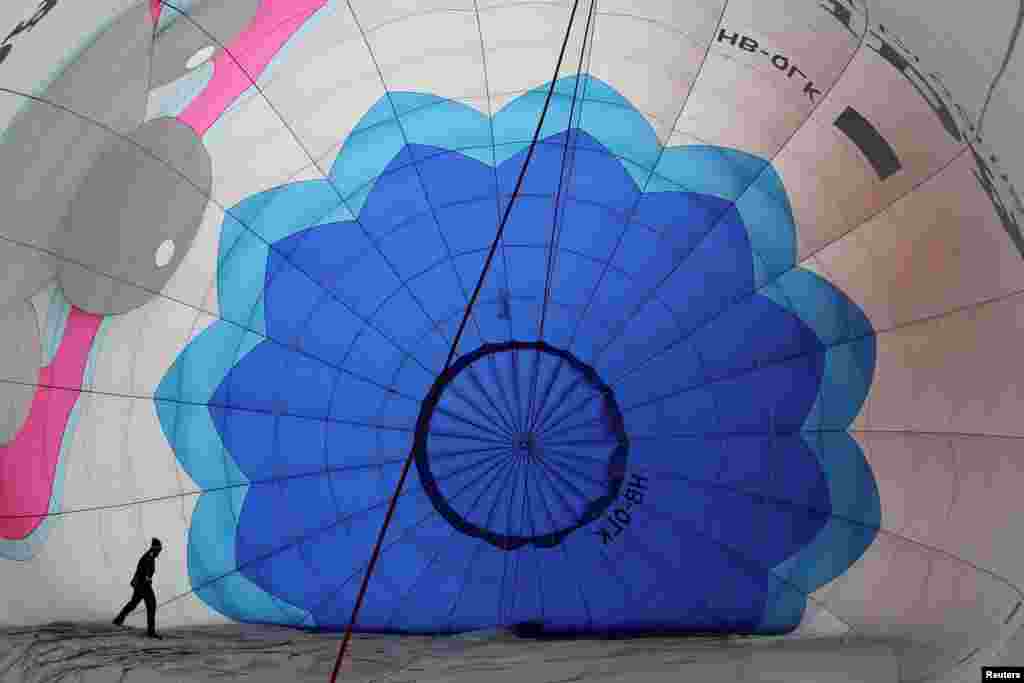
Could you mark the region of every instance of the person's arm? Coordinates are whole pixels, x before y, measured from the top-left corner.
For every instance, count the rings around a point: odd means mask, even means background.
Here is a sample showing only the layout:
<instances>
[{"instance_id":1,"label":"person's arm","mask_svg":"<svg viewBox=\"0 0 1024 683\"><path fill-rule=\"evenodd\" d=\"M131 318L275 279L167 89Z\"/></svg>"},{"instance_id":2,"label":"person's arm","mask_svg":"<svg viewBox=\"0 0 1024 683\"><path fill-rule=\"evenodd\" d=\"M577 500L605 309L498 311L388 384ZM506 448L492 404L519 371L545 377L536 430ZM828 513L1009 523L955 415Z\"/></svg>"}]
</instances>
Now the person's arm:
<instances>
[{"instance_id":1,"label":"person's arm","mask_svg":"<svg viewBox=\"0 0 1024 683\"><path fill-rule=\"evenodd\" d=\"M139 560L136 571L133 577L133 585L138 581L150 582L152 574L149 570L148 564L148 553L146 553Z\"/></svg>"},{"instance_id":2,"label":"person's arm","mask_svg":"<svg viewBox=\"0 0 1024 683\"><path fill-rule=\"evenodd\" d=\"M136 569L132 575L130 583L132 587L135 587L139 579L142 574L142 558L141 558L137 565Z\"/></svg>"}]
</instances>

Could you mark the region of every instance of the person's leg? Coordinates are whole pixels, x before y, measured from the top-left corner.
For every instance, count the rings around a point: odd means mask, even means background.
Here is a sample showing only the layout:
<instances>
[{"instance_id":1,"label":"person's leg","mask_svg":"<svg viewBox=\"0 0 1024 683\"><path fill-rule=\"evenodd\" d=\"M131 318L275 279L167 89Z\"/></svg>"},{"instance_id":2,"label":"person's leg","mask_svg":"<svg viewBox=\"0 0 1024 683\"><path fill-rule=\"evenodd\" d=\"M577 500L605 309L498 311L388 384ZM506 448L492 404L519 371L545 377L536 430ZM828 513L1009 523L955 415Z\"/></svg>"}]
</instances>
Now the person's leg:
<instances>
[{"instance_id":1,"label":"person's leg","mask_svg":"<svg viewBox=\"0 0 1024 683\"><path fill-rule=\"evenodd\" d=\"M118 626L122 625L125 618L136 608L143 598L138 589L135 589L131 598L114 620L113 623Z\"/></svg>"},{"instance_id":2,"label":"person's leg","mask_svg":"<svg viewBox=\"0 0 1024 683\"><path fill-rule=\"evenodd\" d=\"M154 592L151 586L147 586L147 590L145 591L143 596L147 613L147 633L151 635L155 635L155 623L156 601Z\"/></svg>"}]
</instances>

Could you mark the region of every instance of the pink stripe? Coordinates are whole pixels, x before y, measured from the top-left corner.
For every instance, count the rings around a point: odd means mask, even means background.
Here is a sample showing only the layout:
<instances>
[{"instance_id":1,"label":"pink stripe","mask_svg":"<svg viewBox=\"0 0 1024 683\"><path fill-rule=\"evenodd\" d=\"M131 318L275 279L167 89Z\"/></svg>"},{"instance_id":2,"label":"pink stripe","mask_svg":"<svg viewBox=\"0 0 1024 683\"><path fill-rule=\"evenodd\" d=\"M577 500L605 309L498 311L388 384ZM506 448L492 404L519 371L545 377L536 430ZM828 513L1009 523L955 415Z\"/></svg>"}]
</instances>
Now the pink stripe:
<instances>
[{"instance_id":1,"label":"pink stripe","mask_svg":"<svg viewBox=\"0 0 1024 683\"><path fill-rule=\"evenodd\" d=\"M0 447L0 538L11 540L25 538L38 528L48 511L63 436L72 410L78 399L88 357L103 317L72 307L67 322L64 335L53 362L39 371L39 384L27 420L12 441Z\"/></svg>"},{"instance_id":2,"label":"pink stripe","mask_svg":"<svg viewBox=\"0 0 1024 683\"><path fill-rule=\"evenodd\" d=\"M287 41L328 0L264 0L250 24L226 46L231 56L221 49L212 61L214 74L202 92L185 108L178 118L202 137L217 119L243 92L249 88Z\"/></svg>"},{"instance_id":3,"label":"pink stripe","mask_svg":"<svg viewBox=\"0 0 1024 683\"><path fill-rule=\"evenodd\" d=\"M152 20L155 26L158 22L160 17L162 6L161 0L150 0L150 9Z\"/></svg>"}]
</instances>

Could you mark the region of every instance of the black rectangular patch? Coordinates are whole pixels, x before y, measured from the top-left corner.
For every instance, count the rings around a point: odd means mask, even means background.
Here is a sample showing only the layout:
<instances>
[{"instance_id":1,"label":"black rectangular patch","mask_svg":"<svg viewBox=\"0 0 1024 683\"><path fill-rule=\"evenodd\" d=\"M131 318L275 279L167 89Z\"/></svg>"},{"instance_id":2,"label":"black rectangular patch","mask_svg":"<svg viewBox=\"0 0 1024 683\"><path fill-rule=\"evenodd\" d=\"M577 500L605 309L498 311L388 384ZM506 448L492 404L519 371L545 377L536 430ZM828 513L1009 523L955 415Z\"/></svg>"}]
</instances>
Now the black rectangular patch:
<instances>
[{"instance_id":1,"label":"black rectangular patch","mask_svg":"<svg viewBox=\"0 0 1024 683\"><path fill-rule=\"evenodd\" d=\"M852 107L847 107L834 123L858 148L867 159L880 179L884 181L902 168L901 164L893 148L871 123Z\"/></svg>"}]
</instances>

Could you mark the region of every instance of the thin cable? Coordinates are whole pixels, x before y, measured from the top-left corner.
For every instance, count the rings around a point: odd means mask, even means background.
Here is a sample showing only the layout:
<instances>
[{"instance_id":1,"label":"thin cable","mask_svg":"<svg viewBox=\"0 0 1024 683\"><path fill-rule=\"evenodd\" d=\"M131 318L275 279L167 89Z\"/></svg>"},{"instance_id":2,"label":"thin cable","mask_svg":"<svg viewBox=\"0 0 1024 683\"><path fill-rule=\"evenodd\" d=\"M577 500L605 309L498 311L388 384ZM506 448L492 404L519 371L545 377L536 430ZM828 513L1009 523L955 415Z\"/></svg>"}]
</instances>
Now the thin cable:
<instances>
[{"instance_id":1,"label":"thin cable","mask_svg":"<svg viewBox=\"0 0 1024 683\"><path fill-rule=\"evenodd\" d=\"M571 31L580 0L574 0L572 9L555 70L539 120L516 184L505 211L500 225L491 246L477 284L464 313L462 320L453 341L442 372L449 368L456 353L468 320L481 291L498 246L501 242L510 212L520 191L526 172L535 150L551 101L568 44ZM361 585L351 617L342 642L330 682L335 683L360 610L388 528L413 460L413 454L411 450L404 465L390 502Z\"/></svg>"},{"instance_id":2,"label":"thin cable","mask_svg":"<svg viewBox=\"0 0 1024 683\"><path fill-rule=\"evenodd\" d=\"M543 341L546 324L546 316L550 300L553 276L556 270L565 210L562 204L562 196L566 173L568 167L570 186L575 164L575 153L578 148L578 141L570 147L579 92L580 81L586 59L588 72L593 43L592 22L596 14L596 0L591 0L582 41L572 97L569 112L560 168L559 182L555 193L551 234L548 246L544 293L537 338ZM523 430L528 433L533 431L534 423L534 403L538 386L540 367L540 350L534 353L533 375ZM589 72L582 99L586 100L586 87L589 83ZM582 119L582 101L578 118Z\"/></svg>"},{"instance_id":3,"label":"thin cable","mask_svg":"<svg viewBox=\"0 0 1024 683\"><path fill-rule=\"evenodd\" d=\"M1000 67L993 79L988 89L987 95L978 118L976 135L980 138L984 121L987 111L995 90L999 82L1005 73L1016 47L1016 43L1024 23L1024 0L1021 0L1016 19L1015 24L1012 30L1007 49Z\"/></svg>"},{"instance_id":4,"label":"thin cable","mask_svg":"<svg viewBox=\"0 0 1024 683\"><path fill-rule=\"evenodd\" d=\"M488 125L490 141L489 146L491 154L491 165L494 179L496 219L501 216L501 194L498 169L498 161L497 148L494 127L494 115L493 100L488 69L487 50L484 38L479 4L479 0L474 0L474 15L480 43L481 61L487 105ZM507 305L510 310L511 287L509 280L509 271L506 245L502 244L501 248L502 256L502 273L504 277L504 291L509 297L502 297L503 301L499 303L499 307ZM506 315L508 331L508 338L512 339L514 335L511 314Z\"/></svg>"},{"instance_id":5,"label":"thin cable","mask_svg":"<svg viewBox=\"0 0 1024 683\"><path fill-rule=\"evenodd\" d=\"M586 56L592 21L597 0L591 0L590 9L587 15L575 80L573 93L570 105L566 135L564 141L559 180L555 193L553 217L549 244L544 295L539 326L538 339L543 339L545 327L547 309L550 297L551 284L556 256L556 241L560 236L560 213L559 208L561 204L566 172L568 167L571 174L572 163L569 159L571 138L583 63Z\"/></svg>"}]
</instances>

